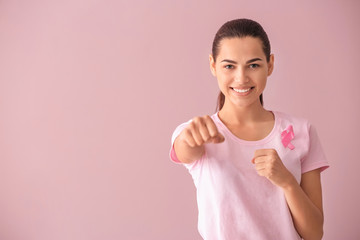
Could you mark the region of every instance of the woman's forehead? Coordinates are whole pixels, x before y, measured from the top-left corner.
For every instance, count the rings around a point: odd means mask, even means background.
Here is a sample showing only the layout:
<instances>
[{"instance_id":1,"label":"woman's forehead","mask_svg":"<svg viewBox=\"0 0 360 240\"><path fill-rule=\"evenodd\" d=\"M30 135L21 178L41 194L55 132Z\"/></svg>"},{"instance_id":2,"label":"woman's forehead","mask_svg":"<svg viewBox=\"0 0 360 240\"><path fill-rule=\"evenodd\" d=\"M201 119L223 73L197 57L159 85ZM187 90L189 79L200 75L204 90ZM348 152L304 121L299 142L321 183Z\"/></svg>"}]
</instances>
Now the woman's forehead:
<instances>
[{"instance_id":1,"label":"woman's forehead","mask_svg":"<svg viewBox=\"0 0 360 240\"><path fill-rule=\"evenodd\" d=\"M235 58L244 57L246 58L251 57L264 57L265 55L264 51L263 50L262 42L259 38L249 37L243 37L241 38L237 37L235 38L226 38L222 40L221 41L219 45L219 52L218 57L223 58L221 57L225 57L229 58L231 57Z\"/></svg>"}]
</instances>

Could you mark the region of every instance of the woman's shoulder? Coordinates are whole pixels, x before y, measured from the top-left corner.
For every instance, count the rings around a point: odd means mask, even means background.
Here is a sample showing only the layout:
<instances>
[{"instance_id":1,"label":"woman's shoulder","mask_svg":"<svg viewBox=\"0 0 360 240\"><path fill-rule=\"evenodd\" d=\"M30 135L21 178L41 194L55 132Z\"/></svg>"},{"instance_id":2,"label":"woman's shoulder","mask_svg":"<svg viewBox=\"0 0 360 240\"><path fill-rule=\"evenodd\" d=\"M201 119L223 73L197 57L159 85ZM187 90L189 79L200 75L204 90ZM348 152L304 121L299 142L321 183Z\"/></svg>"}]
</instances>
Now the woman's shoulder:
<instances>
[{"instance_id":1,"label":"woman's shoulder","mask_svg":"<svg viewBox=\"0 0 360 240\"><path fill-rule=\"evenodd\" d=\"M309 124L309 120L303 117L299 116L284 112L280 111L272 111L274 114L276 119L277 118L282 122L293 123L294 125L301 124L299 125L305 124Z\"/></svg>"},{"instance_id":2,"label":"woman's shoulder","mask_svg":"<svg viewBox=\"0 0 360 240\"><path fill-rule=\"evenodd\" d=\"M293 114L285 113L287 112L276 111L272 111L277 119L278 120L276 120L280 130L282 131L289 128L293 129L293 131L299 135L306 137L308 137L311 126L311 124L308 119Z\"/></svg>"}]
</instances>

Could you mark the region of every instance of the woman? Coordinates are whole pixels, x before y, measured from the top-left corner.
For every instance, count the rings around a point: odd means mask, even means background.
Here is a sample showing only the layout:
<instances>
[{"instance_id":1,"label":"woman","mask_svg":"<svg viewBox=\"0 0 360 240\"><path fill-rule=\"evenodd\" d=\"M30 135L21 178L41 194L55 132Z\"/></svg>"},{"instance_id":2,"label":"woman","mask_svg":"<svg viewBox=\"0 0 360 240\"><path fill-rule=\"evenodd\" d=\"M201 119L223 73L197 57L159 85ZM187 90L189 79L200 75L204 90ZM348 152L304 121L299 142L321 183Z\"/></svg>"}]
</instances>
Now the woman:
<instances>
[{"instance_id":1,"label":"woman","mask_svg":"<svg viewBox=\"0 0 360 240\"><path fill-rule=\"evenodd\" d=\"M177 127L173 135L170 156L173 161L184 164L192 175L197 191L197 199L199 212L198 221L198 228L201 235L205 240L240 239L321 239L323 234L323 214L320 172L329 166L323 152L315 129L308 121L279 112L266 110L263 106L262 94L265 88L267 80L274 68L274 56L270 50L270 45L267 35L259 23L248 19L237 19L226 23L218 30L213 42L212 53L209 58L211 72L217 78L220 92L218 100L218 112L210 116L197 117Z\"/></svg>"}]
</instances>

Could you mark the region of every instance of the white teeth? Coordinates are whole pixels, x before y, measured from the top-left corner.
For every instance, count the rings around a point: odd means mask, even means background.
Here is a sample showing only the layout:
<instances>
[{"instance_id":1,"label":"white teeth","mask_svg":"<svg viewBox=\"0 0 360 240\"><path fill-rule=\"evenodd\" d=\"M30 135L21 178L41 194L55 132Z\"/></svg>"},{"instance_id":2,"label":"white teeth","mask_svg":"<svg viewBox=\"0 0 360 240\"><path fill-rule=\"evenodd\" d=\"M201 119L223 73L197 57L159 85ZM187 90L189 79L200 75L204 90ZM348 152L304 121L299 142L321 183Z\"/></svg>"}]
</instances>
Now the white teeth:
<instances>
[{"instance_id":1,"label":"white teeth","mask_svg":"<svg viewBox=\"0 0 360 240\"><path fill-rule=\"evenodd\" d=\"M244 93L250 91L251 88L245 89L237 89L233 88L233 90L239 93Z\"/></svg>"}]
</instances>

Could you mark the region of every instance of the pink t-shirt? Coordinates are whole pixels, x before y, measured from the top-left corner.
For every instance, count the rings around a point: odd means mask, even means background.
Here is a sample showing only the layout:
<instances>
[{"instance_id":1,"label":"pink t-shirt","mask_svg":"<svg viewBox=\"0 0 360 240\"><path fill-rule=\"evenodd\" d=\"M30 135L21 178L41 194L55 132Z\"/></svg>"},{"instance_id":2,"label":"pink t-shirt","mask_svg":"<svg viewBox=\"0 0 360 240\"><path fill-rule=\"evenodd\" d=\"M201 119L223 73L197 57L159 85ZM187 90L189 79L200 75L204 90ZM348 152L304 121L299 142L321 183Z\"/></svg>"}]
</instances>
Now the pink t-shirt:
<instances>
[{"instance_id":1,"label":"pink t-shirt","mask_svg":"<svg viewBox=\"0 0 360 240\"><path fill-rule=\"evenodd\" d=\"M295 177L300 184L301 174L318 168L325 169L329 166L324 154L315 129L306 119L296 118L280 112L273 111L275 118L275 124L270 134L260 141L247 141L240 139L231 133L218 117L217 113L211 116L219 130L225 136L225 142L218 144L205 144L205 153L201 158L190 164L184 164L193 178L197 191L198 215L198 229L201 236L206 240L232 240L241 239L258 240L269 239L286 240L301 239L294 226L283 191L264 177L259 176L251 161L256 149L275 149L286 167ZM294 146L293 150L283 145L281 134L289 125L293 126L294 137L290 142ZM172 137L172 145L177 137L190 121L177 126ZM172 146L170 152L170 158L175 162L180 163Z\"/></svg>"}]
</instances>

